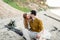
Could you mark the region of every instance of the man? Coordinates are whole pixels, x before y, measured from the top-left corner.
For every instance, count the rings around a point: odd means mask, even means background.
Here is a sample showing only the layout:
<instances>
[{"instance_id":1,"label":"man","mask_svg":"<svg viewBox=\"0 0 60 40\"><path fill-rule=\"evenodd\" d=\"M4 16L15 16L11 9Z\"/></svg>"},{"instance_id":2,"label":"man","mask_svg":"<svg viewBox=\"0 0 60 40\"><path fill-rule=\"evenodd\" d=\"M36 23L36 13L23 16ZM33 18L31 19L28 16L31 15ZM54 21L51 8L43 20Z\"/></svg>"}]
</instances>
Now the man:
<instances>
[{"instance_id":1,"label":"man","mask_svg":"<svg viewBox=\"0 0 60 40\"><path fill-rule=\"evenodd\" d=\"M33 10L31 12L32 21L31 19L30 22L31 31L37 32L41 32L43 30L43 26L42 21L37 18L36 17L36 12L37 11Z\"/></svg>"},{"instance_id":2,"label":"man","mask_svg":"<svg viewBox=\"0 0 60 40\"><path fill-rule=\"evenodd\" d=\"M39 39L40 37L40 35L38 35L42 30L43 32L43 25L42 21L37 18L36 17L36 12L37 11L33 10L31 12L32 21L31 19L29 23L30 24L30 28L31 26L30 31L34 32L32 33L36 35L34 35L35 37L35 38Z\"/></svg>"}]
</instances>

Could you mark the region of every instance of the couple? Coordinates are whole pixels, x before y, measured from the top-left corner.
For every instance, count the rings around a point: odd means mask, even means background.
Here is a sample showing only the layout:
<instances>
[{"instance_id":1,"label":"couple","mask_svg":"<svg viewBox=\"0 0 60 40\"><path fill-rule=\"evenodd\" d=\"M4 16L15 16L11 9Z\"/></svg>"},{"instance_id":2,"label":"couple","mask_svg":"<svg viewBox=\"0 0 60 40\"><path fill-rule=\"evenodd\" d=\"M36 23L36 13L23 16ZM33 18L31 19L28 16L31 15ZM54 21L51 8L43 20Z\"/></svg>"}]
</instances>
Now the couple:
<instances>
[{"instance_id":1,"label":"couple","mask_svg":"<svg viewBox=\"0 0 60 40\"><path fill-rule=\"evenodd\" d=\"M37 14L35 10L31 10L31 14L30 15L24 14L23 15L24 21L24 25L27 30L28 28L28 33L31 39L36 40L38 39L39 40L41 37L40 33L44 30L43 24L41 20L39 20L36 16Z\"/></svg>"}]
</instances>

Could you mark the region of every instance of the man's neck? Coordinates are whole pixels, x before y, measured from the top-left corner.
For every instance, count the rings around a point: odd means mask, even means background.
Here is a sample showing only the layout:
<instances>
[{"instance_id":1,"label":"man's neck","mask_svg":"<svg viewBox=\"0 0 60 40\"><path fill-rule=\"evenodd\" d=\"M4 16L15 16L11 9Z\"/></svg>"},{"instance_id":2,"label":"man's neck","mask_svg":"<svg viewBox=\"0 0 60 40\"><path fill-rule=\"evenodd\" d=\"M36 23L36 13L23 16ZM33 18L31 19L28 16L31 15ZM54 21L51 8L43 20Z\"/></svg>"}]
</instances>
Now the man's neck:
<instances>
[{"instance_id":1,"label":"man's neck","mask_svg":"<svg viewBox=\"0 0 60 40\"><path fill-rule=\"evenodd\" d=\"M36 17L31 18L34 20L35 20Z\"/></svg>"}]
</instances>

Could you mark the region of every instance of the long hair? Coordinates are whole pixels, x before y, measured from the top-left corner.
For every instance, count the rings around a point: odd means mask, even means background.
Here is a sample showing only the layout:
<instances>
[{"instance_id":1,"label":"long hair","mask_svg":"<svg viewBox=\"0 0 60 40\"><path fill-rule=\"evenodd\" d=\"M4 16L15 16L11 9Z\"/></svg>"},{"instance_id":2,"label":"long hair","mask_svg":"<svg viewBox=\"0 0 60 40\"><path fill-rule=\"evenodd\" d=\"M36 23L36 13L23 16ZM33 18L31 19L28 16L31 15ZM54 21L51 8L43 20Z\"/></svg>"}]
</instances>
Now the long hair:
<instances>
[{"instance_id":1,"label":"long hair","mask_svg":"<svg viewBox=\"0 0 60 40\"><path fill-rule=\"evenodd\" d=\"M29 27L28 26L27 18L27 14L25 13L24 15L23 13L24 23L25 28Z\"/></svg>"}]
</instances>

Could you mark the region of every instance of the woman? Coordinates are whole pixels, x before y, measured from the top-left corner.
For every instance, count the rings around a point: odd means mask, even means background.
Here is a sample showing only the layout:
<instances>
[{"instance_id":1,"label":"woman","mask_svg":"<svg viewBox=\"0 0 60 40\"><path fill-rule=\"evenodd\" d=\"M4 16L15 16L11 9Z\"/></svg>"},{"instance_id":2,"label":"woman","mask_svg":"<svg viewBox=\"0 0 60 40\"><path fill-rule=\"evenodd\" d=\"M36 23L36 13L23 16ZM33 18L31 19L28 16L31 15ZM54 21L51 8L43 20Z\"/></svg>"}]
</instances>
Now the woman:
<instances>
[{"instance_id":1,"label":"woman","mask_svg":"<svg viewBox=\"0 0 60 40\"><path fill-rule=\"evenodd\" d=\"M29 21L33 19L32 18L29 14L28 16L25 12L25 14L23 14L24 21L24 25L26 29L30 29L29 22Z\"/></svg>"},{"instance_id":2,"label":"woman","mask_svg":"<svg viewBox=\"0 0 60 40\"><path fill-rule=\"evenodd\" d=\"M31 17L25 13L23 14L24 22L24 26L26 30L24 32L28 33L29 37L30 40L31 40L31 38L29 32L30 34L30 29L29 22L31 19ZM26 35L26 34L25 33L25 35ZM28 38L28 37L27 36L27 38Z\"/></svg>"}]
</instances>

